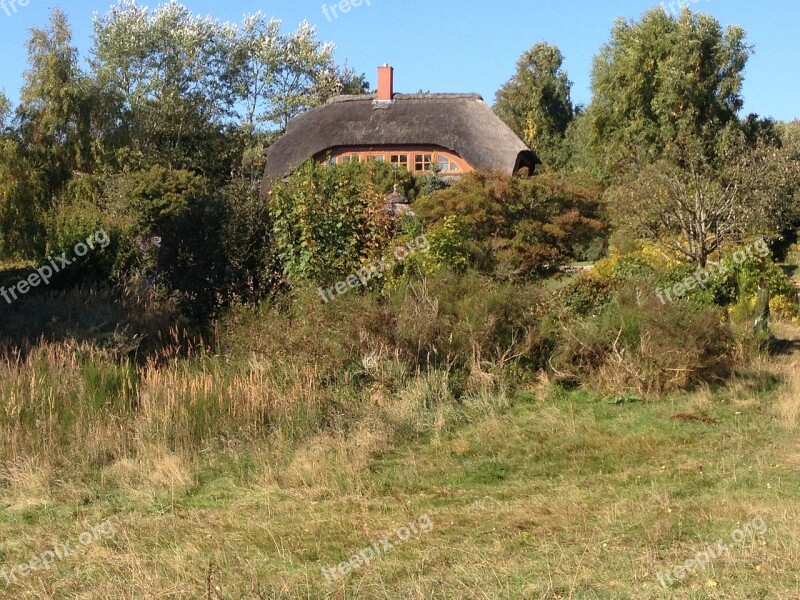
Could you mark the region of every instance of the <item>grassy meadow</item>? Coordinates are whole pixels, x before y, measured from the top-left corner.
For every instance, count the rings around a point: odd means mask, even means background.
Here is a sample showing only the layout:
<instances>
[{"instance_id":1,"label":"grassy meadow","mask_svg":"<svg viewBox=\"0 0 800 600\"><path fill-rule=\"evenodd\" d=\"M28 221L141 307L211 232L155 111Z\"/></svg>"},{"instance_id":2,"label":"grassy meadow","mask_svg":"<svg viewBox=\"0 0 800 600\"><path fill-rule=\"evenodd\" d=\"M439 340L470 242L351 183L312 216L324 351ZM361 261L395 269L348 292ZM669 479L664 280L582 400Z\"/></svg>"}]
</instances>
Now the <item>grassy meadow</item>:
<instances>
[{"instance_id":1,"label":"grassy meadow","mask_svg":"<svg viewBox=\"0 0 800 600\"><path fill-rule=\"evenodd\" d=\"M188 350L158 353L138 361L67 335L78 326L103 339L113 339L112 326L92 303L115 306L101 295L84 298L84 314L65 313L51 329L64 334L6 355L0 365L0 567L8 570L108 520L117 532L8 585L0 578L0 598L206 598L210 599L279 598L553 598L800 598L800 504L800 447L796 439L800 404L800 328L789 323L776 326L782 345L742 366L724 383L643 398L635 394L612 395L564 385L541 373L505 368L473 358L461 378L453 365L429 362L412 370L399 351L372 351L355 364L346 333L319 336L319 314L307 313L291 323L251 308L235 311L221 326L216 348L182 342ZM767 526L665 590L657 579L758 516ZM426 514L433 526L329 583L323 572ZM348 321L371 309L356 296L337 308ZM56 295L36 302L67 303Z\"/></svg>"}]
</instances>

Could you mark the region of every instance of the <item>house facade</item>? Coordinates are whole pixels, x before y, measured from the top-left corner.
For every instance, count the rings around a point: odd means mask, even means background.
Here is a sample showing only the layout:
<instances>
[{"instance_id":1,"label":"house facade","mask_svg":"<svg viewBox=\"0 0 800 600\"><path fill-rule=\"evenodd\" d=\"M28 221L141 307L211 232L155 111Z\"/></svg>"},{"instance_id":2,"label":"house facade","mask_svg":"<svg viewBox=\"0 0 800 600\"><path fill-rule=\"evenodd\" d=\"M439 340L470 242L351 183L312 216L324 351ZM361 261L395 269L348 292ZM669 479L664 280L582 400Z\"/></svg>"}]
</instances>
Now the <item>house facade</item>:
<instances>
[{"instance_id":1,"label":"house facade","mask_svg":"<svg viewBox=\"0 0 800 600\"><path fill-rule=\"evenodd\" d=\"M266 151L264 190L268 190L271 180L287 176L311 157L320 163L337 164L376 161L384 162L416 174L425 174L438 170L443 177L454 178L476 169L517 174L524 170L531 175L539 161L535 155L491 109L478 94L395 94L394 89L394 69L386 65L378 68L378 89L376 94L334 97L326 104L297 117L290 122L284 135Z\"/></svg>"}]
</instances>

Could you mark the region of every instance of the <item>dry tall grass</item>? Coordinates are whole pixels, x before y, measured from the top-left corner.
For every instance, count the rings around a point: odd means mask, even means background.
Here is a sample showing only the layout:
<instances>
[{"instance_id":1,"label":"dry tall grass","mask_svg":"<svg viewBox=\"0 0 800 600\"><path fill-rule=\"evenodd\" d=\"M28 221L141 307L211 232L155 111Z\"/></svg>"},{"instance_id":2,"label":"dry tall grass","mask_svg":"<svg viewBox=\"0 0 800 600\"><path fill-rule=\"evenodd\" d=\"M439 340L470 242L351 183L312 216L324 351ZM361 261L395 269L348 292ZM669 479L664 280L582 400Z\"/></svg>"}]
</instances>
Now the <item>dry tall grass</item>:
<instances>
[{"instance_id":1,"label":"dry tall grass","mask_svg":"<svg viewBox=\"0 0 800 600\"><path fill-rule=\"evenodd\" d=\"M754 368L775 371L787 385L768 397L758 396L743 384L733 404L723 403L711 387L661 402L618 406L582 398L558 400L565 392L543 380L530 386L537 402L525 407L507 383L508 374L475 351L462 373L442 368L413 369L399 352L376 349L331 380L329 363L262 351L237 358L204 350L189 358L152 361L136 366L84 343L41 343L28 354L0 361L0 504L15 521L0 524L0 532L14 539L4 547L1 564L15 564L57 540L73 538L85 525L115 515L121 524L118 540L90 548L82 558L25 580L12 590L21 598L256 597L537 597L632 597L662 594L654 574L694 555L704 539L726 534L746 517L761 513L770 525L770 546L747 546L716 562L706 578L689 580L675 597L701 597L707 580L731 586L733 598L764 585L783 592L792 589L788 572L798 554L796 501L779 488L785 449L763 443L773 435L766 405L786 428L797 426L799 372L796 354L770 358ZM336 587L327 589L318 567L331 565L423 511L431 511L436 533L405 546ZM674 419L676 414L717 413L713 422Z\"/></svg>"},{"instance_id":2,"label":"dry tall grass","mask_svg":"<svg viewBox=\"0 0 800 600\"><path fill-rule=\"evenodd\" d=\"M800 423L800 327L794 324L786 323L779 323L776 327L779 336L788 341L786 344L785 355L770 360L763 368L775 371L782 381L783 387L773 398L772 409L784 426L790 429L796 429Z\"/></svg>"}]
</instances>

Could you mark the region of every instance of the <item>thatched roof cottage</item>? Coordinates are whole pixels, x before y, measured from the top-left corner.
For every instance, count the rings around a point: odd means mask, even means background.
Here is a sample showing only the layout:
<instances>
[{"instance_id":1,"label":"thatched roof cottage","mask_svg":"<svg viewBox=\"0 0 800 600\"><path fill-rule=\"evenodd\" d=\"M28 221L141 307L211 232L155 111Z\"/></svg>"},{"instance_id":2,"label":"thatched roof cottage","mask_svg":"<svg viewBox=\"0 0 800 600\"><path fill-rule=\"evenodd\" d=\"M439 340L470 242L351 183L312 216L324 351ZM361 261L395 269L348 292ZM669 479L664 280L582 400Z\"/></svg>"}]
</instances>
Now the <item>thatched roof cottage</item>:
<instances>
[{"instance_id":1,"label":"thatched roof cottage","mask_svg":"<svg viewBox=\"0 0 800 600\"><path fill-rule=\"evenodd\" d=\"M504 172L512 175L527 167L530 174L539 162L536 156L492 110L478 94L395 94L393 88L393 69L387 65L379 68L378 89L376 94L334 97L324 105L307 112L291 120L284 135L267 150L264 189L268 189L270 180L287 176L309 158L333 164L354 161L384 161L418 174L432 171L437 164L443 177L455 177L475 169Z\"/></svg>"}]
</instances>

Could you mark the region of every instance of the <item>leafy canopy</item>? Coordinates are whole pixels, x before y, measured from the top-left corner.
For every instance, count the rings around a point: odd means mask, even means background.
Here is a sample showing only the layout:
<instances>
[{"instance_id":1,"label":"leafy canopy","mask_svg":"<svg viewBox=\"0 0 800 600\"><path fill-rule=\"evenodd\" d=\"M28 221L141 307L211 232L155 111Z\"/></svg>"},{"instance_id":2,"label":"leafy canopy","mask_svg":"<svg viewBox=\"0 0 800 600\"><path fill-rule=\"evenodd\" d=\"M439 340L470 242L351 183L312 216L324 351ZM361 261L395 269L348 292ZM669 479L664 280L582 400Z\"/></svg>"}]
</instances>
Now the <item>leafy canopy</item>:
<instances>
[{"instance_id":1,"label":"leafy canopy","mask_svg":"<svg viewBox=\"0 0 800 600\"><path fill-rule=\"evenodd\" d=\"M618 179L646 164L651 164L663 158L680 160L685 152L700 153L710 160L717 154L717 138L730 126L739 124L737 115L743 104L741 93L743 74L751 49L746 43L744 29L733 25L724 30L716 19L707 15L693 13L686 8L676 19L658 7L645 14L640 22L617 21L612 31L610 42L603 47L595 59L592 74L593 98L588 110L589 126L589 144L597 173L606 180Z\"/></svg>"},{"instance_id":2,"label":"leafy canopy","mask_svg":"<svg viewBox=\"0 0 800 600\"><path fill-rule=\"evenodd\" d=\"M427 227L435 227L452 217L465 238L469 239L476 266L501 279L528 279L551 272L564 262L580 257L582 248L594 241L604 228L598 196L600 191L559 174L548 174L529 179L493 173L471 172L449 188L418 199L413 208Z\"/></svg>"},{"instance_id":3,"label":"leafy canopy","mask_svg":"<svg viewBox=\"0 0 800 600\"><path fill-rule=\"evenodd\" d=\"M515 75L501 87L496 96L494 111L539 157L545 165L555 167L562 166L566 160L563 151L563 142L568 126L574 117L575 111L570 98L571 83L562 68L563 56L558 47L539 42L519 58Z\"/></svg>"}]
</instances>

